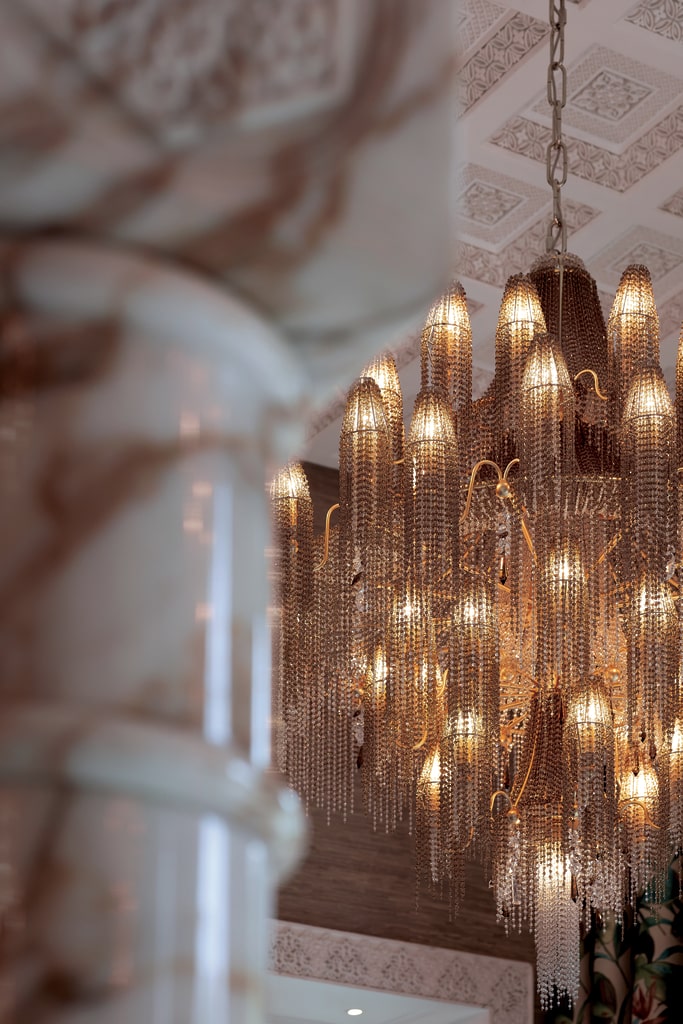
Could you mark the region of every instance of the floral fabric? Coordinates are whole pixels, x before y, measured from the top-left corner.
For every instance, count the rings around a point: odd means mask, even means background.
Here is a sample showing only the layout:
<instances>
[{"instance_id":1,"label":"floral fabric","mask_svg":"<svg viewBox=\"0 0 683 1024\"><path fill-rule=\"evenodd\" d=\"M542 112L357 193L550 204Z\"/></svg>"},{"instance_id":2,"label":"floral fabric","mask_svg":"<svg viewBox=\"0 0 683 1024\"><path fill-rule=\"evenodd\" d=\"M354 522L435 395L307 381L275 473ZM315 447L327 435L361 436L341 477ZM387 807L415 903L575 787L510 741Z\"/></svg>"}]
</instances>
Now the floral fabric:
<instances>
[{"instance_id":1,"label":"floral fabric","mask_svg":"<svg viewBox=\"0 0 683 1024\"><path fill-rule=\"evenodd\" d=\"M642 903L625 926L611 924L601 929L593 928L584 941L580 993L572 1015L566 1009L555 1010L546 1015L546 1024L683 1024L683 904L678 896L657 907ZM670 877L670 893L679 893L678 879L672 870Z\"/></svg>"}]
</instances>

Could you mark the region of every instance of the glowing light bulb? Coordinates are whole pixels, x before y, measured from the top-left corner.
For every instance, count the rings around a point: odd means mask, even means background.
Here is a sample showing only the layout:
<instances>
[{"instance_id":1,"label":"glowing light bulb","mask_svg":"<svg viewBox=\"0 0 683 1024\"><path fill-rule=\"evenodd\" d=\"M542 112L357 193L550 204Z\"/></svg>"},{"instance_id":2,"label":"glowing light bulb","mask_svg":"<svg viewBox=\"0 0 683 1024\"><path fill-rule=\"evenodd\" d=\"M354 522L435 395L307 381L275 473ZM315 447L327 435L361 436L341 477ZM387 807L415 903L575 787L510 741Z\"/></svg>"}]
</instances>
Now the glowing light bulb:
<instances>
[{"instance_id":1,"label":"glowing light bulb","mask_svg":"<svg viewBox=\"0 0 683 1024\"><path fill-rule=\"evenodd\" d=\"M437 746L426 758L420 773L419 788L424 795L429 810L438 813L440 804L440 786L441 772L439 747Z\"/></svg>"},{"instance_id":2,"label":"glowing light bulb","mask_svg":"<svg viewBox=\"0 0 683 1024\"><path fill-rule=\"evenodd\" d=\"M683 728L680 717L676 719L676 720L672 738L671 750L673 755L679 756L683 755Z\"/></svg>"},{"instance_id":3,"label":"glowing light bulb","mask_svg":"<svg viewBox=\"0 0 683 1024\"><path fill-rule=\"evenodd\" d=\"M594 725L604 725L608 724L609 714L609 708L603 696L595 691L589 691L588 693L577 700L573 707L573 713L578 727Z\"/></svg>"},{"instance_id":4,"label":"glowing light bulb","mask_svg":"<svg viewBox=\"0 0 683 1024\"><path fill-rule=\"evenodd\" d=\"M351 1008L346 1011L348 1016L358 1016L362 1015L364 1011L359 1008Z\"/></svg>"},{"instance_id":5,"label":"glowing light bulb","mask_svg":"<svg viewBox=\"0 0 683 1024\"><path fill-rule=\"evenodd\" d=\"M631 801L637 801L644 804L648 807L653 803L658 791L658 784L656 775L653 768L649 766L642 766L638 772L628 771L622 781L622 788L621 792L622 800Z\"/></svg>"}]
</instances>

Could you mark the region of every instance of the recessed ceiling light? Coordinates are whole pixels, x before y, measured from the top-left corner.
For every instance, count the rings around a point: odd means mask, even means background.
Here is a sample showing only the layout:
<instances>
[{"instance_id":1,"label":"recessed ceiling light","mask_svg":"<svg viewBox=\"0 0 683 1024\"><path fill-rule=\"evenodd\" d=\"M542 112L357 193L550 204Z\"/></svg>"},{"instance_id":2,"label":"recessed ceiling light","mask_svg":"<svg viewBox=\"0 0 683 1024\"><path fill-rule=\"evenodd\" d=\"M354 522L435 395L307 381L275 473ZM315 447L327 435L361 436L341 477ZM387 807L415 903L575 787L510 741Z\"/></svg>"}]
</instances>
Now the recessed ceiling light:
<instances>
[{"instance_id":1,"label":"recessed ceiling light","mask_svg":"<svg viewBox=\"0 0 683 1024\"><path fill-rule=\"evenodd\" d=\"M363 1014L363 1010L358 1008L352 1008L347 1010L347 1015L352 1016L358 1016Z\"/></svg>"}]
</instances>

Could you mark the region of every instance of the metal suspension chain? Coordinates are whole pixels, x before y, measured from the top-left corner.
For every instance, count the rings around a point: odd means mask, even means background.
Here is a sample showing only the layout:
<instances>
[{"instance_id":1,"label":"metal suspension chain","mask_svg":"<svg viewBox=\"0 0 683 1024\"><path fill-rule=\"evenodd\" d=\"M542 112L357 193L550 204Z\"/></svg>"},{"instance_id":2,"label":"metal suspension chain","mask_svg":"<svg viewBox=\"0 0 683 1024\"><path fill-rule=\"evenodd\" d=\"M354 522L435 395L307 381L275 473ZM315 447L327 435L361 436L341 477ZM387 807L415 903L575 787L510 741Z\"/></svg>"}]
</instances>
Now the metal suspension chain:
<instances>
[{"instance_id":1,"label":"metal suspension chain","mask_svg":"<svg viewBox=\"0 0 683 1024\"><path fill-rule=\"evenodd\" d=\"M550 46L550 59L547 76L547 98L552 110L552 132L551 139L546 151L546 164L547 180L552 189L553 197L553 207L552 220L546 236L546 252L558 252L564 254L567 248L567 228L562 211L561 190L567 179L568 171L568 159L567 148L562 136L562 111L566 104L567 92L567 75L564 60L566 13L565 0L549 0Z\"/></svg>"}]
</instances>

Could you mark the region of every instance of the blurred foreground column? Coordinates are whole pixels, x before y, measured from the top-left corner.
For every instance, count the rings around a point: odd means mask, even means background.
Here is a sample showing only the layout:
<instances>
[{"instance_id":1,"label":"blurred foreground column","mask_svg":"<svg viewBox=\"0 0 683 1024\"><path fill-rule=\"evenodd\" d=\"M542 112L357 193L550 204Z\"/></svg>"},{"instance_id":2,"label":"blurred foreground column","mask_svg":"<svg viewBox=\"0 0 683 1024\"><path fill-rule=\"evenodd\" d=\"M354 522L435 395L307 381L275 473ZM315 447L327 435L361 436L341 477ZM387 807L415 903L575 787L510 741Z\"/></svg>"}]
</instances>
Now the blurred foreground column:
<instances>
[{"instance_id":1,"label":"blurred foreground column","mask_svg":"<svg viewBox=\"0 0 683 1024\"><path fill-rule=\"evenodd\" d=\"M264 550L268 543L266 479L301 445L305 416L383 344L415 325L448 273L452 55L451 4L436 0L289 0L275 4L178 0L138 5L0 0L0 34L14 46L9 86L0 79L0 120L12 105L33 113L17 130L0 197L3 327L0 372L0 1024L259 1024L267 926L276 882L301 853L304 829L296 799L269 773L270 673ZM270 93L258 82L265 67Z\"/></svg>"}]
</instances>

